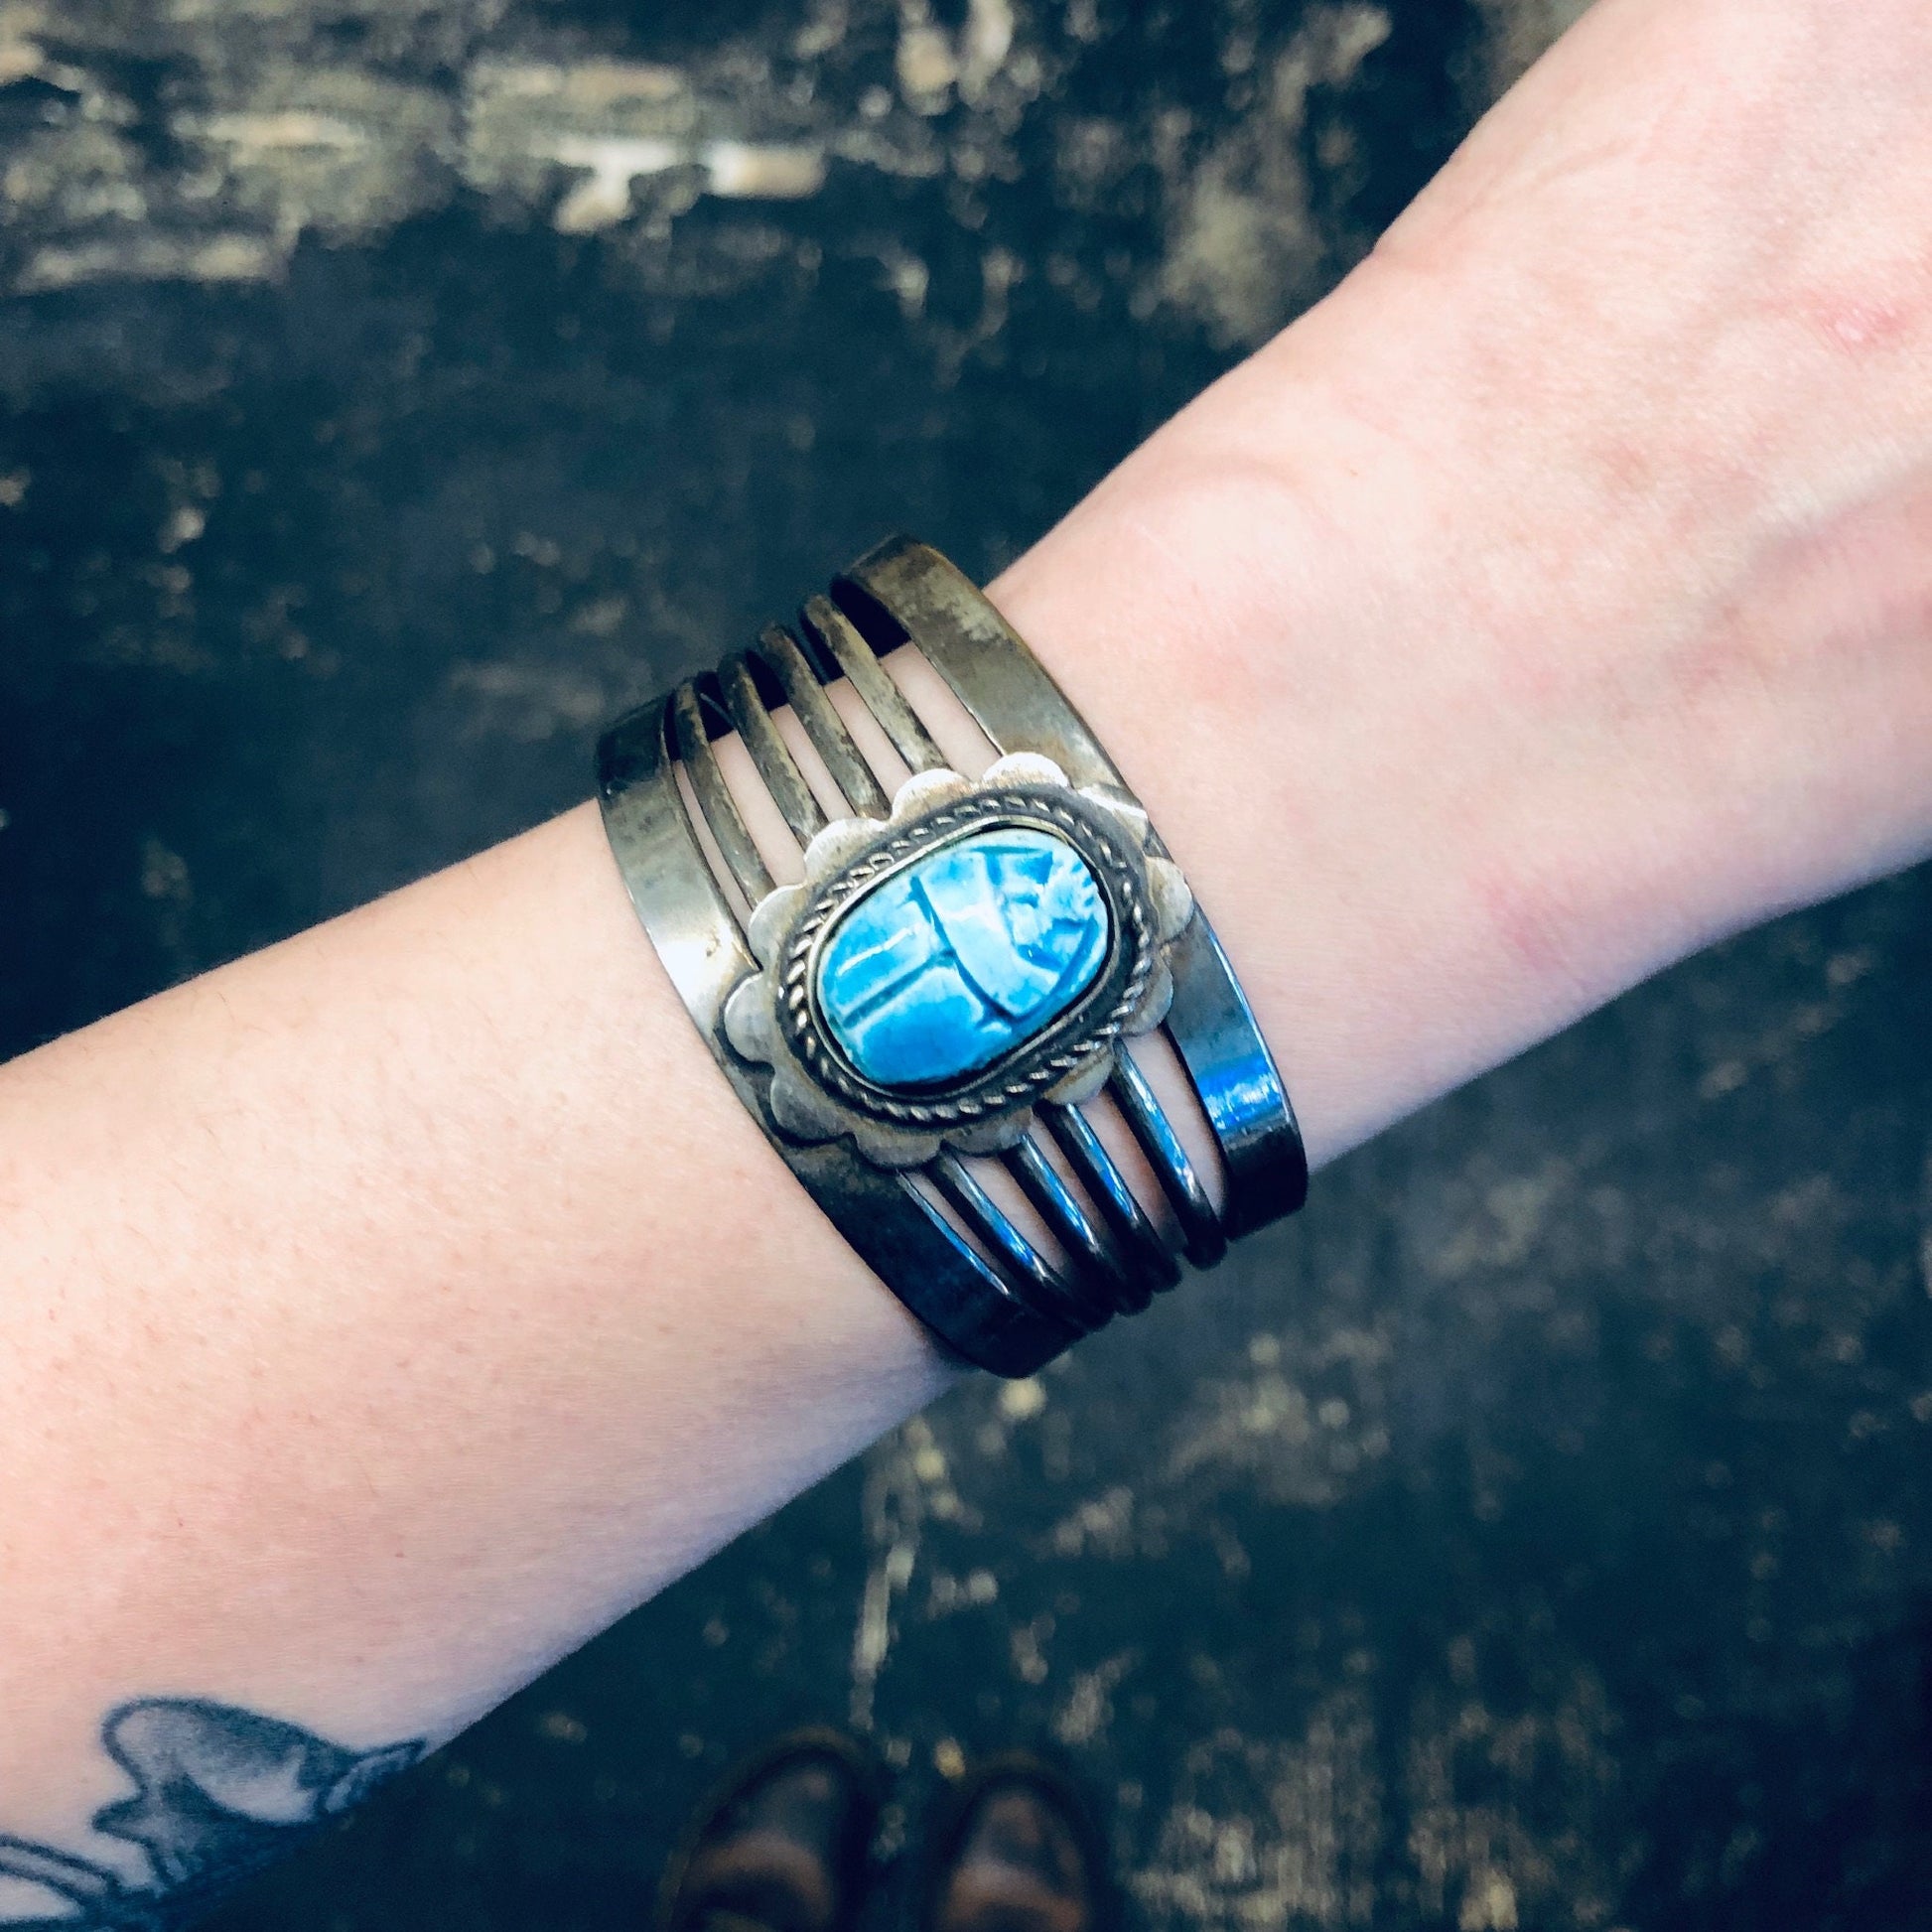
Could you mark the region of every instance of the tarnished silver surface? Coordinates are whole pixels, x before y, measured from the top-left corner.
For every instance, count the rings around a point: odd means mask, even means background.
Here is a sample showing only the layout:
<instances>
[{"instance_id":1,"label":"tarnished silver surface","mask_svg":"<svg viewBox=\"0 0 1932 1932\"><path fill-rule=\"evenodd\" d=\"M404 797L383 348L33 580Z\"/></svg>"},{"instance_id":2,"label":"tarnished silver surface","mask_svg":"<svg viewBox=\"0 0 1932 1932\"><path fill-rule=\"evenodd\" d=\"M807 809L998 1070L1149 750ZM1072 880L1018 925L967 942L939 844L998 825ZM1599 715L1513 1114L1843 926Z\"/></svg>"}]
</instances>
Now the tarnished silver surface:
<instances>
[{"instance_id":1,"label":"tarnished silver surface","mask_svg":"<svg viewBox=\"0 0 1932 1932\"><path fill-rule=\"evenodd\" d=\"M860 559L834 589L863 625L868 611L916 643L998 749L1039 752L1061 766L1076 787L1110 790L1132 805L1135 796L1089 728L1000 614L951 563L924 544L897 536ZM1281 1080L1233 972L1204 914L1198 912L1174 948L1175 994L1167 1030L1198 1090L1227 1170L1226 1234L1238 1238L1298 1209L1306 1198L1309 1172L1301 1136ZM1156 832L1149 849L1166 853Z\"/></svg>"},{"instance_id":2,"label":"tarnished silver surface","mask_svg":"<svg viewBox=\"0 0 1932 1932\"><path fill-rule=\"evenodd\" d=\"M639 916L715 1056L787 1164L862 1257L956 1355L1002 1374L1025 1375L1118 1312L1136 1312L1179 1278L1176 1256L1081 1110L1103 1091L1114 1100L1161 1186L1186 1260L1210 1267L1229 1240L1302 1205L1307 1159L1282 1084L1223 952L1122 775L1023 642L965 577L929 548L898 537L871 552L800 614L817 662L790 632L773 625L750 652L618 722L601 744L599 790L615 854ZM979 814L989 823L1048 822L1104 880L1118 932L1107 971L1065 1014L977 1076L930 1098L868 1088L813 1030L811 976L820 938L881 873ZM935 740L879 659L904 642L916 643L1001 755L983 781L949 771ZM1162 1025L1194 1083L1224 1168L1226 1206L1221 1212L1122 1037ZM732 795L711 741L734 732L808 862L803 885L776 887ZM892 801L821 685L844 678L914 776ZM770 714L773 702L788 703L847 803L848 817L828 817ZM960 1157L995 1155L1063 1257L1044 1256ZM741 918L688 814L680 766L722 869L750 910Z\"/></svg>"},{"instance_id":3,"label":"tarnished silver surface","mask_svg":"<svg viewBox=\"0 0 1932 1932\"><path fill-rule=\"evenodd\" d=\"M827 695L797 639L784 626L769 625L760 634L758 649L828 771L855 812L882 820L890 814L891 801Z\"/></svg>"},{"instance_id":4,"label":"tarnished silver surface","mask_svg":"<svg viewBox=\"0 0 1932 1932\"><path fill-rule=\"evenodd\" d=\"M903 1176L878 1169L837 1144L809 1147L788 1143L769 1128L764 1106L767 1075L733 1054L723 1035L723 1007L733 988L757 967L741 928L703 857L674 778L671 746L665 734L673 706L662 699L621 720L603 739L599 757L599 792L612 847L635 908L677 991L734 1087L807 1189L862 1258L958 1355L1003 1374L1028 1374L1074 1339L1078 1330L1031 1308L958 1236Z\"/></svg>"}]
</instances>

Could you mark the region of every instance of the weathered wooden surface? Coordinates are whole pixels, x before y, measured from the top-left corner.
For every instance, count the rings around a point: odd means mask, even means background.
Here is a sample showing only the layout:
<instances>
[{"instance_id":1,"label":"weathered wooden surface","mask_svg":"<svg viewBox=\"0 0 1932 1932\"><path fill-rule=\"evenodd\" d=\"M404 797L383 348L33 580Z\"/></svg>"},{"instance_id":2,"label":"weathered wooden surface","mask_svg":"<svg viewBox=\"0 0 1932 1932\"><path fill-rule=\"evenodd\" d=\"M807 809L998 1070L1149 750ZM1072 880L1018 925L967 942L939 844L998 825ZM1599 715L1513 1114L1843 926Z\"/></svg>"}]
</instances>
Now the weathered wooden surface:
<instances>
[{"instance_id":1,"label":"weathered wooden surface","mask_svg":"<svg viewBox=\"0 0 1932 1932\"><path fill-rule=\"evenodd\" d=\"M10 1049L356 899L582 796L594 722L748 629L890 525L913 526L985 572L1020 548L1157 421L1344 269L1567 10L1558 0L865 0L784 7L761 0L13 0L0 6L0 1044ZM546 1681L227 1920L299 1928L632 1925L682 1810L731 1753L780 1721L844 1717L907 1766L907 1814L964 1751L1026 1737L1056 1739L1109 1798L1124 1870L1146 1927L1909 1925L1928 1921L1932 1463L1932 893L1921 875L1755 936L1680 972L1344 1164L1302 1225L1033 1386L967 1388Z\"/></svg>"}]
</instances>

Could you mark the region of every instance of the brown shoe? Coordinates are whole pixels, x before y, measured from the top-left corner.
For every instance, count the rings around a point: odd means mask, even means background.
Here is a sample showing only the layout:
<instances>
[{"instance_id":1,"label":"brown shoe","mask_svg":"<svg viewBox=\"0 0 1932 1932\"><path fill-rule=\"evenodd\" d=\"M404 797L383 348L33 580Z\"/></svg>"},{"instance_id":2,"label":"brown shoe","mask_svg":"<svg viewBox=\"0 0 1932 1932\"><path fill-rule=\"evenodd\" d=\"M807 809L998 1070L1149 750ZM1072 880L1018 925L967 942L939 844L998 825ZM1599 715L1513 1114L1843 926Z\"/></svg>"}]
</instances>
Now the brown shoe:
<instances>
[{"instance_id":1,"label":"brown shoe","mask_svg":"<svg viewBox=\"0 0 1932 1932\"><path fill-rule=\"evenodd\" d=\"M930 1844L917 1914L918 1932L1111 1932L1116 1913L1100 1837L1069 1779L1048 1763L1029 1753L1012 1753L981 1763L952 1798Z\"/></svg>"},{"instance_id":2,"label":"brown shoe","mask_svg":"<svg viewBox=\"0 0 1932 1932\"><path fill-rule=\"evenodd\" d=\"M705 1806L665 1874L658 1898L656 1932L845 1932L854 1924L867 1879L869 1852L880 1808L876 1776L870 1761L850 1739L833 1730L815 1728L788 1733L741 1764Z\"/></svg>"}]
</instances>

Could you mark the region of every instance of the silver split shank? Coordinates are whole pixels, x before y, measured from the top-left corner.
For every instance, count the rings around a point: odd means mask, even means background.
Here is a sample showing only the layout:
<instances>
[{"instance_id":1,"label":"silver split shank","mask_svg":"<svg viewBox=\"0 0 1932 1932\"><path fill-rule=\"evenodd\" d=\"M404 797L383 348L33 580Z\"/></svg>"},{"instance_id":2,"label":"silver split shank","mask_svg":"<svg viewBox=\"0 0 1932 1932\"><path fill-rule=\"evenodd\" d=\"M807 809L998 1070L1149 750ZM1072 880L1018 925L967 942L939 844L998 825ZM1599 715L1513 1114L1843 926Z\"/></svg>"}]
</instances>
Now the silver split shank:
<instances>
[{"instance_id":1,"label":"silver split shank","mask_svg":"<svg viewBox=\"0 0 1932 1932\"><path fill-rule=\"evenodd\" d=\"M798 630L769 626L752 650L618 721L599 745L599 793L612 846L637 913L714 1055L778 1152L862 1258L954 1354L1002 1375L1027 1375L1117 1313L1138 1311L1179 1279L1179 1255L1205 1269L1238 1237L1299 1208L1308 1192L1307 1159L1285 1090L1226 958L1173 862L1105 753L1022 640L962 573L929 547L898 537L872 551L803 611ZM987 1060L925 1085L883 1081L856 1057L821 997L828 949L855 908L908 871L973 839L1030 836L1103 909L1081 982L1043 1024ZM979 779L956 773L881 659L905 642L915 644L1000 754ZM1126 1041L1162 1027L1195 1090L1224 1171L1220 1209ZM726 781L713 742L735 732L806 861L802 884L774 883ZM1163 1193L1168 1213L1150 1214L1086 1113L1103 1093L1118 1110ZM844 679L912 776L891 796L829 696ZM1061 1253L1050 1259L974 1176L973 1157L998 1159ZM848 809L833 818L807 780L771 714L788 706ZM677 780L680 770L726 877L716 876Z\"/></svg>"}]
</instances>

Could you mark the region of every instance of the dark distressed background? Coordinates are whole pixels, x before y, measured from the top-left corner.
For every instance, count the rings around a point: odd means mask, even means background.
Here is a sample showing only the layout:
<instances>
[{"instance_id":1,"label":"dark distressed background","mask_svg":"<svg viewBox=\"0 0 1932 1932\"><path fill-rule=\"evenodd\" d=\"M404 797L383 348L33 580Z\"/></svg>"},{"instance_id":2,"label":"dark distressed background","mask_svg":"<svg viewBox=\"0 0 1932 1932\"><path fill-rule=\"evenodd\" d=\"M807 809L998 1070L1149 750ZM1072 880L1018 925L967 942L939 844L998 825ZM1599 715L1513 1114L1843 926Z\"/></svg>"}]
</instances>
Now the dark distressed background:
<instances>
[{"instance_id":1,"label":"dark distressed background","mask_svg":"<svg viewBox=\"0 0 1932 1932\"><path fill-rule=\"evenodd\" d=\"M582 796L595 722L739 637L888 526L909 525L991 573L1195 388L1333 282L1576 5L1559 0L0 0L0 1050L19 1048L465 853ZM1919 874L1754 936L1679 971L1326 1174L1306 1220L1035 1384L969 1386L565 1666L227 1914L228 1928L634 1927L682 1811L736 1750L782 1722L831 1717L868 1729L905 1778L886 1849L915 1839L920 1801L978 1747L1045 1739L1075 1758L1104 1802L1144 1928L1907 1926L1932 1923L1932 878Z\"/></svg>"}]
</instances>

